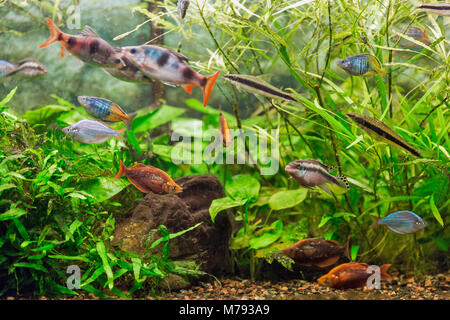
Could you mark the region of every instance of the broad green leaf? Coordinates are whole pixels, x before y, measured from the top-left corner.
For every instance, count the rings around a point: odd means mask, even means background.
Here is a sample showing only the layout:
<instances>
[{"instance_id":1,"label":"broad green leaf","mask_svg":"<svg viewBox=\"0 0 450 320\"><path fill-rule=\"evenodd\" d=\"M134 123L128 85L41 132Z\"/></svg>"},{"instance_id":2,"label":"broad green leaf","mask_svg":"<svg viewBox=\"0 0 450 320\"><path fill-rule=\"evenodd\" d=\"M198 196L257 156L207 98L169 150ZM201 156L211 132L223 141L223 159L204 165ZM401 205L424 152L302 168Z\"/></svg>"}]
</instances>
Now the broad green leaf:
<instances>
[{"instance_id":1,"label":"broad green leaf","mask_svg":"<svg viewBox=\"0 0 450 320\"><path fill-rule=\"evenodd\" d=\"M250 248L254 249L258 249L266 247L270 245L276 241L281 237L283 230L283 224L280 218L271 224L270 227L264 227L268 229L258 236L252 236L249 241L249 244Z\"/></svg>"},{"instance_id":2,"label":"broad green leaf","mask_svg":"<svg viewBox=\"0 0 450 320\"><path fill-rule=\"evenodd\" d=\"M109 199L117 194L125 188L130 184L128 180L122 179L115 179L112 177L100 177L91 179L83 183L81 187L81 190L86 192L94 197L91 201L94 203L99 203Z\"/></svg>"},{"instance_id":3,"label":"broad green leaf","mask_svg":"<svg viewBox=\"0 0 450 320\"><path fill-rule=\"evenodd\" d=\"M231 182L226 185L226 191L228 195L232 198L237 200L242 199L253 201L256 201L260 190L260 185L259 181L255 178L248 175L241 174L239 175L233 176Z\"/></svg>"},{"instance_id":4,"label":"broad green leaf","mask_svg":"<svg viewBox=\"0 0 450 320\"><path fill-rule=\"evenodd\" d=\"M360 246L356 245L352 245L351 248L351 260L354 261L355 261L359 250Z\"/></svg>"},{"instance_id":5,"label":"broad green leaf","mask_svg":"<svg viewBox=\"0 0 450 320\"><path fill-rule=\"evenodd\" d=\"M0 214L0 221L3 221L17 218L27 213L24 209L18 208L12 208L4 213Z\"/></svg>"},{"instance_id":6,"label":"broad green leaf","mask_svg":"<svg viewBox=\"0 0 450 320\"><path fill-rule=\"evenodd\" d=\"M142 152L137 139L133 131L127 130L126 132L128 139L128 141L133 148L138 152L138 157L141 157Z\"/></svg>"},{"instance_id":7,"label":"broad green leaf","mask_svg":"<svg viewBox=\"0 0 450 320\"><path fill-rule=\"evenodd\" d=\"M17 263L14 263L13 266L16 267L21 267L33 269L45 272L48 272L47 267L46 269L43 265L35 263L21 262Z\"/></svg>"},{"instance_id":8,"label":"broad green leaf","mask_svg":"<svg viewBox=\"0 0 450 320\"><path fill-rule=\"evenodd\" d=\"M6 96L6 97L1 100L0 103L0 112L2 112L5 106L12 98L16 92L18 88L17 86L9 92Z\"/></svg>"},{"instance_id":9,"label":"broad green leaf","mask_svg":"<svg viewBox=\"0 0 450 320\"><path fill-rule=\"evenodd\" d=\"M281 191L273 194L269 201L270 207L274 210L280 210L294 207L304 201L308 192L308 190L304 188L301 188L296 190L291 190Z\"/></svg>"},{"instance_id":10,"label":"broad green leaf","mask_svg":"<svg viewBox=\"0 0 450 320\"><path fill-rule=\"evenodd\" d=\"M244 205L245 204L247 200L245 199L240 199L234 200L228 197L224 197L226 198L221 198L213 200L210 206L209 210L212 222L214 223L215 218L219 212L231 208Z\"/></svg>"},{"instance_id":11,"label":"broad green leaf","mask_svg":"<svg viewBox=\"0 0 450 320\"><path fill-rule=\"evenodd\" d=\"M163 105L158 109L148 114L141 116L136 117L133 122L132 127L134 133L142 133L156 128L177 118L187 110L180 108L176 108L171 106Z\"/></svg>"},{"instance_id":12,"label":"broad green leaf","mask_svg":"<svg viewBox=\"0 0 450 320\"><path fill-rule=\"evenodd\" d=\"M54 121L55 119L63 113L69 111L71 108L67 106L55 105L48 105L37 109L31 110L26 111L22 117L26 120L28 124L32 125L39 124L47 124Z\"/></svg>"}]
</instances>

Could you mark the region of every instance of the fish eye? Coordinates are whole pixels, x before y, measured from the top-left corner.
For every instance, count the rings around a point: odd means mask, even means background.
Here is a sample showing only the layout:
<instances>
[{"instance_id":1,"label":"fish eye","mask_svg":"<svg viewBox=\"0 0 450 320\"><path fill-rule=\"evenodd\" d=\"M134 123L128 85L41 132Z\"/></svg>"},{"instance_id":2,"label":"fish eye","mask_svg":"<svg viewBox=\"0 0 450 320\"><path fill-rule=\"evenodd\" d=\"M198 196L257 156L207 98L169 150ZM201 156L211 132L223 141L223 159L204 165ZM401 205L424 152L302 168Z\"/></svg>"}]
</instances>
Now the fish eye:
<instances>
[{"instance_id":1,"label":"fish eye","mask_svg":"<svg viewBox=\"0 0 450 320\"><path fill-rule=\"evenodd\" d=\"M122 61L121 60L117 58L117 59L114 60L115 65L116 64L118 64Z\"/></svg>"},{"instance_id":2,"label":"fish eye","mask_svg":"<svg viewBox=\"0 0 450 320\"><path fill-rule=\"evenodd\" d=\"M137 52L136 48L132 48L130 51L131 54L135 54Z\"/></svg>"}]
</instances>

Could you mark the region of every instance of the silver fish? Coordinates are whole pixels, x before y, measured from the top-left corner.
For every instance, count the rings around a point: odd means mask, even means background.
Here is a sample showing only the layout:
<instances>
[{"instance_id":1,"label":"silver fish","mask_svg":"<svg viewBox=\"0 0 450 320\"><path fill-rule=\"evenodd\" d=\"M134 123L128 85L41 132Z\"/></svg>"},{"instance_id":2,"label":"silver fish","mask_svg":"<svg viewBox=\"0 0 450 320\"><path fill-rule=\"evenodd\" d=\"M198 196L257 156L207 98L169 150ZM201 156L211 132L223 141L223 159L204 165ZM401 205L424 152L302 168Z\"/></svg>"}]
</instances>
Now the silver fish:
<instances>
[{"instance_id":1,"label":"silver fish","mask_svg":"<svg viewBox=\"0 0 450 320\"><path fill-rule=\"evenodd\" d=\"M186 15L186 13L188 9L190 2L189 0L178 0L177 6L178 10L178 12L180 19L184 19Z\"/></svg>"},{"instance_id":2,"label":"silver fish","mask_svg":"<svg viewBox=\"0 0 450 320\"><path fill-rule=\"evenodd\" d=\"M45 66L37 60L33 58L26 58L18 62L18 65L14 71L10 72L7 76L7 77L15 75L18 75L26 77L31 78L41 75L46 74L47 70Z\"/></svg>"},{"instance_id":3,"label":"silver fish","mask_svg":"<svg viewBox=\"0 0 450 320\"><path fill-rule=\"evenodd\" d=\"M101 122L93 120L82 120L72 125L64 128L63 127L62 131L72 137L76 140L83 143L92 144L99 144L104 142L108 140L113 137L116 137L119 141L119 133L126 129L116 130L113 129L107 125Z\"/></svg>"},{"instance_id":4,"label":"silver fish","mask_svg":"<svg viewBox=\"0 0 450 320\"><path fill-rule=\"evenodd\" d=\"M392 213L383 218L379 219L374 217L375 222L373 227L377 227L379 225L384 225L391 231L398 234L405 234L414 233L426 227L427 223L420 217L416 214L410 211L398 211L393 213Z\"/></svg>"},{"instance_id":5,"label":"silver fish","mask_svg":"<svg viewBox=\"0 0 450 320\"><path fill-rule=\"evenodd\" d=\"M13 64L9 62L4 60L0 60L0 78L4 77L11 73L12 72L16 69L16 66Z\"/></svg>"},{"instance_id":6,"label":"silver fish","mask_svg":"<svg viewBox=\"0 0 450 320\"><path fill-rule=\"evenodd\" d=\"M305 159L303 160L297 160L290 163L285 167L286 172L287 172L301 185L307 188L311 188L317 186L321 188L326 192L332 195L334 195L330 189L326 184L328 183L336 185L340 187L348 190L350 189L349 184L345 176L334 176L329 173L333 168L324 164L319 161L312 159Z\"/></svg>"}]
</instances>

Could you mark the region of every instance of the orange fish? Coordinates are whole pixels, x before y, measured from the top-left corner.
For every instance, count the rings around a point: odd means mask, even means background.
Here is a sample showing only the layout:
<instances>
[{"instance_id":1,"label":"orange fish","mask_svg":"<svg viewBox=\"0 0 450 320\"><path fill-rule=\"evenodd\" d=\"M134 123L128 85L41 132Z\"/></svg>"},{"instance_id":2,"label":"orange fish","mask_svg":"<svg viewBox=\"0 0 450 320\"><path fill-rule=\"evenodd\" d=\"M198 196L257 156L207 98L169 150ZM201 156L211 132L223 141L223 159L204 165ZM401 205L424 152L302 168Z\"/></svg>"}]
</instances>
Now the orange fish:
<instances>
[{"instance_id":1,"label":"orange fish","mask_svg":"<svg viewBox=\"0 0 450 320\"><path fill-rule=\"evenodd\" d=\"M350 260L351 260L349 252L349 237L346 243L343 247L336 241L320 239L304 239L299 241L293 245L282 250L282 253L286 256L294 260L296 263L308 266L315 265L322 268L327 267L337 262L340 257L344 255Z\"/></svg>"},{"instance_id":2,"label":"orange fish","mask_svg":"<svg viewBox=\"0 0 450 320\"><path fill-rule=\"evenodd\" d=\"M229 129L227 121L221 111L220 113L219 119L220 125L220 129L223 145L227 147L227 146L231 145L231 144L233 140L230 129Z\"/></svg>"},{"instance_id":3,"label":"orange fish","mask_svg":"<svg viewBox=\"0 0 450 320\"><path fill-rule=\"evenodd\" d=\"M67 34L61 31L50 18L46 18L46 21L49 27L50 37L38 47L42 48L46 47L55 42L61 42L61 57L65 56L64 51L64 47L72 54L84 62L93 65L103 67L114 67L121 68L125 66L125 64L122 59L122 55L119 49L115 49L104 40L90 27L86 26L79 35L73 35Z\"/></svg>"},{"instance_id":4,"label":"orange fish","mask_svg":"<svg viewBox=\"0 0 450 320\"><path fill-rule=\"evenodd\" d=\"M334 268L327 274L319 278L317 281L319 284L327 286L338 289L363 288L367 284L367 280L373 273L367 272L368 264L362 263L351 262L349 263L342 264ZM380 273L381 279L386 281L391 282L392 278L387 272L391 264L385 264L380 267Z\"/></svg>"},{"instance_id":5,"label":"orange fish","mask_svg":"<svg viewBox=\"0 0 450 320\"><path fill-rule=\"evenodd\" d=\"M127 168L120 160L120 168L117 174L113 179L117 179L125 175L129 178L128 179L136 188L145 193L153 192L159 194L174 193L178 193L182 192L182 188L174 182L168 174L161 170L152 166L139 163L132 166L133 167Z\"/></svg>"}]
</instances>

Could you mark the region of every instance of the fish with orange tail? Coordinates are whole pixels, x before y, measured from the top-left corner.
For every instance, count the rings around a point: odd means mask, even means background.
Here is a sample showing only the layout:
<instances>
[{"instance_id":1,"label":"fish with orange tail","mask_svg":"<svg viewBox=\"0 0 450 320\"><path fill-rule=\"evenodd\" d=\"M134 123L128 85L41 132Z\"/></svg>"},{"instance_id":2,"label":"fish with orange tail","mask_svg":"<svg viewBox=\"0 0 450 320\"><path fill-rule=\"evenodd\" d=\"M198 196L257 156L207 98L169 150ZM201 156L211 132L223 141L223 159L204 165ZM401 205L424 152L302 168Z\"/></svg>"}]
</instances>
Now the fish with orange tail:
<instances>
[{"instance_id":1,"label":"fish with orange tail","mask_svg":"<svg viewBox=\"0 0 450 320\"><path fill-rule=\"evenodd\" d=\"M188 60L184 55L165 48L152 45L143 45L139 46L134 46L122 47L122 51L126 52L129 59L138 69L148 76L169 85L181 85L190 94L194 86L202 88L204 95L203 106L206 107L208 101L214 84L219 75L220 71L217 71L214 75L207 76L199 74L188 65Z\"/></svg>"},{"instance_id":2,"label":"fish with orange tail","mask_svg":"<svg viewBox=\"0 0 450 320\"><path fill-rule=\"evenodd\" d=\"M323 268L327 267L337 262L341 256L345 255L350 260L351 260L349 252L349 238L344 246L341 246L338 242L330 240L318 239L311 238L301 240L289 247L282 250L282 253L296 262L296 263L308 266L314 265Z\"/></svg>"},{"instance_id":3,"label":"fish with orange tail","mask_svg":"<svg viewBox=\"0 0 450 320\"><path fill-rule=\"evenodd\" d=\"M342 264L334 268L325 275L319 278L317 282L322 285L331 287L337 289L341 289L362 288L367 285L367 279L374 273L369 270L368 271L369 265L365 263L350 262L348 263ZM381 280L385 280L391 282L392 278L387 272L391 265L392 264L385 264L380 267L380 272Z\"/></svg>"},{"instance_id":4,"label":"fish with orange tail","mask_svg":"<svg viewBox=\"0 0 450 320\"><path fill-rule=\"evenodd\" d=\"M229 128L228 123L225 117L221 111L219 116L220 128L220 133L222 138L222 142L225 147L227 147L232 144L233 140L230 129Z\"/></svg>"},{"instance_id":5,"label":"fish with orange tail","mask_svg":"<svg viewBox=\"0 0 450 320\"><path fill-rule=\"evenodd\" d=\"M181 187L173 181L169 175L163 171L155 167L138 163L129 168L127 168L121 160L118 174L113 179L117 179L125 175L132 184L140 191L146 193L152 192L157 194L178 193L183 191Z\"/></svg>"},{"instance_id":6,"label":"fish with orange tail","mask_svg":"<svg viewBox=\"0 0 450 320\"><path fill-rule=\"evenodd\" d=\"M122 59L121 54L119 49L115 49L99 36L91 27L87 26L77 35L72 35L62 32L50 18L46 18L46 21L49 27L50 33L50 37L38 47L41 48L47 47L55 42L61 42L61 57L65 57L64 48L65 48L74 56L86 63L89 64L102 67L122 67L125 65Z\"/></svg>"}]
</instances>

